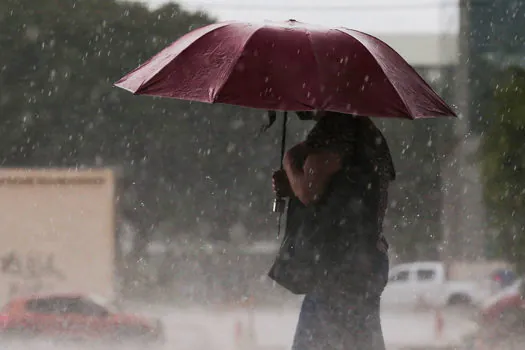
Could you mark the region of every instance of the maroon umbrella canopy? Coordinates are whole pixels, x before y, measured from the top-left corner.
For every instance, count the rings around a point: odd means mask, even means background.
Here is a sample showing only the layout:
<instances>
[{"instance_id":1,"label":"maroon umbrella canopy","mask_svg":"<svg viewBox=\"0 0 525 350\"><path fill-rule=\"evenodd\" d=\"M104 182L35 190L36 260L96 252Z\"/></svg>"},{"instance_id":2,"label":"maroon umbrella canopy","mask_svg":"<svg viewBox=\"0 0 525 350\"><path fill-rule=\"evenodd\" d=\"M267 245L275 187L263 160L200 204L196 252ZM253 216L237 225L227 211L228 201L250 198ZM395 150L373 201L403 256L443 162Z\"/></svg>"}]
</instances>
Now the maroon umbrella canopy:
<instances>
[{"instance_id":1,"label":"maroon umbrella canopy","mask_svg":"<svg viewBox=\"0 0 525 350\"><path fill-rule=\"evenodd\" d=\"M211 103L223 103L270 110L290 110L295 111L324 110L375 117L423 118L456 116L455 112L445 103L405 60L388 45L375 37L358 31L344 28L324 28L291 21L281 23L268 22L259 24L235 22L218 23L197 29L184 36L118 81L115 85L136 94L157 96Z\"/></svg>"}]
</instances>

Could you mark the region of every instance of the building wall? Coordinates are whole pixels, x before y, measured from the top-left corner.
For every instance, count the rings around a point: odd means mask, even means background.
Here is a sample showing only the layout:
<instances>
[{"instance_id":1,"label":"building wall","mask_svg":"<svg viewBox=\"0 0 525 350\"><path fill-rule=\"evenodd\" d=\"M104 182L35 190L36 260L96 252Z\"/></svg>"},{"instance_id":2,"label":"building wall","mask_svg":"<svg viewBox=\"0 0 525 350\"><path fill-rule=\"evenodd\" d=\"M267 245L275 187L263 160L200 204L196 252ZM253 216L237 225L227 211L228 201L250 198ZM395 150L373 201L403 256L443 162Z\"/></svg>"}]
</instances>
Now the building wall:
<instances>
[{"instance_id":1,"label":"building wall","mask_svg":"<svg viewBox=\"0 0 525 350\"><path fill-rule=\"evenodd\" d=\"M112 172L104 170L97 171L19 169L1 169L0 177L0 302L5 302L10 297L35 293L64 292L81 292L112 296L114 271L114 182Z\"/></svg>"}]
</instances>

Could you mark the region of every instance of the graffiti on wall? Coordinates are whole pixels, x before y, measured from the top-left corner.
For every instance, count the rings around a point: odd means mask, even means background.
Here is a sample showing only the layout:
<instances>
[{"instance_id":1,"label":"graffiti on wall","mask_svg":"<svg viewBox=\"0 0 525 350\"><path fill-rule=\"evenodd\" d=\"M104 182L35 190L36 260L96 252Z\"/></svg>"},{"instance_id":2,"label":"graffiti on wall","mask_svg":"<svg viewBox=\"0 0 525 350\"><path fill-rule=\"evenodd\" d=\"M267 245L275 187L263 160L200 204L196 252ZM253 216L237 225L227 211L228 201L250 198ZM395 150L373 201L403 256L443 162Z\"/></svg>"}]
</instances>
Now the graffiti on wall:
<instances>
[{"instance_id":1,"label":"graffiti on wall","mask_svg":"<svg viewBox=\"0 0 525 350\"><path fill-rule=\"evenodd\" d=\"M51 286L54 282L64 281L66 277L62 270L55 264L55 257L53 253L33 252L22 254L12 251L0 256L0 273L9 279L8 291L9 297L24 294L29 294L41 292Z\"/></svg>"}]
</instances>

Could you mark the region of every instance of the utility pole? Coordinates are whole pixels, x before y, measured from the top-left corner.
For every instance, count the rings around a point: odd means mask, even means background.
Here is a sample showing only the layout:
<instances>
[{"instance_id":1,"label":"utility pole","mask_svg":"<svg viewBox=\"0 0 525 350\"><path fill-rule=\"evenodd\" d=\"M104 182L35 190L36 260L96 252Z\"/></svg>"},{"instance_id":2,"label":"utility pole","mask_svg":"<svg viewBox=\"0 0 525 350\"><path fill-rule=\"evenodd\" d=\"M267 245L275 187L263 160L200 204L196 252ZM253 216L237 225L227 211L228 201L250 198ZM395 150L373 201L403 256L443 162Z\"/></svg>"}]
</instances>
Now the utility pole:
<instances>
[{"instance_id":1,"label":"utility pole","mask_svg":"<svg viewBox=\"0 0 525 350\"><path fill-rule=\"evenodd\" d=\"M458 258L469 260L476 260L484 257L486 236L486 212L483 197L483 186L479 164L470 160L477 152L480 144L481 136L471 132L471 121L477 116L472 104L473 100L470 82L472 78L471 71L472 60L470 56L471 48L470 39L473 28L470 22L473 0L459 0L459 18L460 22L458 46L459 50L459 62L456 78L457 90L456 95L460 116L455 129L458 142L456 153L457 174L455 188L458 197L454 209L455 215L452 245L457 248L454 255Z\"/></svg>"},{"instance_id":2,"label":"utility pole","mask_svg":"<svg viewBox=\"0 0 525 350\"><path fill-rule=\"evenodd\" d=\"M457 76L457 105L461 114L458 124L457 135L463 138L469 132L470 104L469 82L470 76L470 62L469 35L471 30L470 21L469 8L471 0L459 0L459 33L458 48L459 58Z\"/></svg>"},{"instance_id":3,"label":"utility pole","mask_svg":"<svg viewBox=\"0 0 525 350\"><path fill-rule=\"evenodd\" d=\"M464 237L469 233L464 230L464 215L464 191L465 187L463 173L465 165L465 143L469 128L470 107L469 80L470 63L469 56L469 44L468 37L470 32L469 13L470 0L459 0L459 28L457 45L458 53L458 59L456 68L454 92L454 99L460 115L454 126L455 148L449 155L447 165L444 169L444 187L445 191L444 206L444 245L443 254L446 261L462 259L464 255Z\"/></svg>"}]
</instances>

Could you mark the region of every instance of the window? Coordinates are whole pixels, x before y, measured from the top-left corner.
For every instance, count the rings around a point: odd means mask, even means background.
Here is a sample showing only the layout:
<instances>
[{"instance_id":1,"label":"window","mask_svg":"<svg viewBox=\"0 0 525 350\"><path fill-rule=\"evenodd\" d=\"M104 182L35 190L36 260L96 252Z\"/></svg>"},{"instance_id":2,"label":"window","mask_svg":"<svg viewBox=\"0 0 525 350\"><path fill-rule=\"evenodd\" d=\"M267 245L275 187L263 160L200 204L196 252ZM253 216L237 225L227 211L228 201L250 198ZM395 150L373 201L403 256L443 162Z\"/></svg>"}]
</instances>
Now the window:
<instances>
[{"instance_id":1,"label":"window","mask_svg":"<svg viewBox=\"0 0 525 350\"><path fill-rule=\"evenodd\" d=\"M435 275L435 270L429 269L422 269L417 271L417 280L420 281L430 281L434 279Z\"/></svg>"},{"instance_id":2,"label":"window","mask_svg":"<svg viewBox=\"0 0 525 350\"><path fill-rule=\"evenodd\" d=\"M63 314L69 312L69 306L70 302L69 299L63 298L43 298L41 299L34 299L28 300L26 304L26 308L29 312L45 314Z\"/></svg>"},{"instance_id":3,"label":"window","mask_svg":"<svg viewBox=\"0 0 525 350\"><path fill-rule=\"evenodd\" d=\"M401 271L393 275L389 278L389 282L401 282L408 281L409 277L409 271L408 271L404 270L406 271Z\"/></svg>"},{"instance_id":4,"label":"window","mask_svg":"<svg viewBox=\"0 0 525 350\"><path fill-rule=\"evenodd\" d=\"M109 313L107 309L91 301L82 299L79 298L75 305L75 310L71 312L82 314L82 315L86 316L91 317L106 317Z\"/></svg>"}]
</instances>

